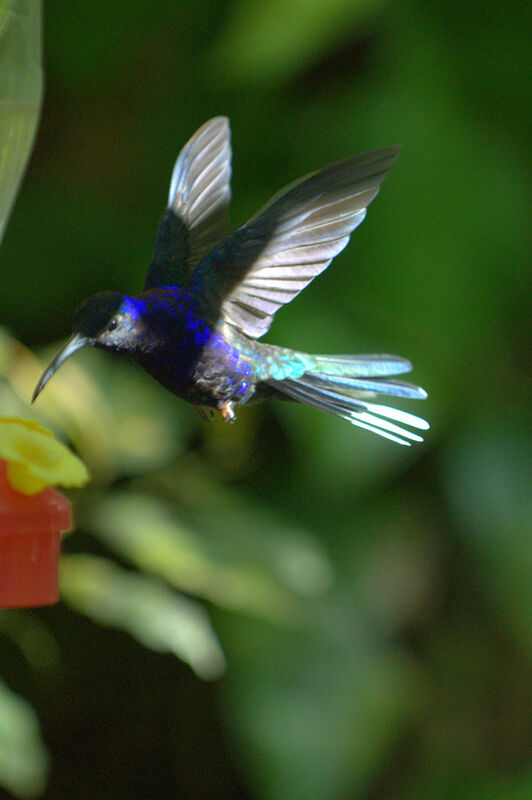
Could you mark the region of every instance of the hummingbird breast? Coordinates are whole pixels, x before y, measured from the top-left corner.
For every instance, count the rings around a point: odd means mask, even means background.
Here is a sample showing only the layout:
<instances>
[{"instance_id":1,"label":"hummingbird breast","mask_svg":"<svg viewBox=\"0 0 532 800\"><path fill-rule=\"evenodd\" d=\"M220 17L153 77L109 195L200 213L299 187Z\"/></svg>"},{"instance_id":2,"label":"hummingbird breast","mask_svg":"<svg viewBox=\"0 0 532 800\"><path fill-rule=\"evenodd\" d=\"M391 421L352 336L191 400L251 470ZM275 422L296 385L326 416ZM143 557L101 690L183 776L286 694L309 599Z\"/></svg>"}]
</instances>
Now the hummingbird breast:
<instances>
[{"instance_id":1,"label":"hummingbird breast","mask_svg":"<svg viewBox=\"0 0 532 800\"><path fill-rule=\"evenodd\" d=\"M241 336L234 337L206 319L207 315L199 304L176 288L150 291L142 296L145 307L145 318L152 335L148 337L152 344L146 348L141 347L133 355L134 359L161 384L174 394L198 405L217 406L228 401L240 404L246 402L255 392L256 376L260 374L260 357L247 337Z\"/></svg>"}]
</instances>

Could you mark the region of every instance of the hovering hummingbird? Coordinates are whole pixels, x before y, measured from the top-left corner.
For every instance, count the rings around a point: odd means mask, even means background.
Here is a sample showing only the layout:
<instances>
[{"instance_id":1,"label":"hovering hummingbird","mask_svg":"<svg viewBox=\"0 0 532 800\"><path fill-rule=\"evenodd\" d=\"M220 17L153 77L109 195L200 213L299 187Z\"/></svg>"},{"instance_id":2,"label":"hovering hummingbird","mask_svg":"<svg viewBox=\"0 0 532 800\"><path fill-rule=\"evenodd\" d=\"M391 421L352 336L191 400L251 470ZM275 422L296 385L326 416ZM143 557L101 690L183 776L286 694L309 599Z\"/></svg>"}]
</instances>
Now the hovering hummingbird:
<instances>
[{"instance_id":1,"label":"hovering hummingbird","mask_svg":"<svg viewBox=\"0 0 532 800\"><path fill-rule=\"evenodd\" d=\"M207 417L217 408L227 422L236 420L235 406L279 396L302 402L404 445L423 438L409 429L428 429L427 421L398 409L372 402L379 395L419 399L427 397L424 389L390 377L411 371L411 362L393 355L313 355L257 341L268 331L276 311L302 291L347 244L352 231L361 223L386 174L398 155L399 147L379 149L332 164L293 183L278 194L248 222L227 235L227 215L230 198L231 157L229 120L219 116L205 123L181 150L172 174L167 208L161 221L143 292L136 297L108 291L89 296L78 309L73 320L73 336L45 371L34 392L33 402L62 363L86 344L131 357L168 390L195 405Z\"/></svg>"}]
</instances>

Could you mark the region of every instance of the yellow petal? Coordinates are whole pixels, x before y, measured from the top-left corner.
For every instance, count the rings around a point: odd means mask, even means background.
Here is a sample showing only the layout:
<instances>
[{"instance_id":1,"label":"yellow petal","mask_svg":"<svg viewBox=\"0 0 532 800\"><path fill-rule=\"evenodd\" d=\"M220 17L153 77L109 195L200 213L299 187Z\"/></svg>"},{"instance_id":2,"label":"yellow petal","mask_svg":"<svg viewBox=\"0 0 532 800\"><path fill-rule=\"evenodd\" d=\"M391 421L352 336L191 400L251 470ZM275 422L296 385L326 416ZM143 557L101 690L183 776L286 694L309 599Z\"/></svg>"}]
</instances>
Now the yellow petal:
<instances>
[{"instance_id":1,"label":"yellow petal","mask_svg":"<svg viewBox=\"0 0 532 800\"><path fill-rule=\"evenodd\" d=\"M47 484L38 478L34 477L27 465L21 462L10 461L7 466L7 477L9 482L13 489L23 494L32 495L41 491L45 488Z\"/></svg>"},{"instance_id":2,"label":"yellow petal","mask_svg":"<svg viewBox=\"0 0 532 800\"><path fill-rule=\"evenodd\" d=\"M35 494L47 485L80 486L87 482L89 476L85 466L68 448L54 438L50 431L42 427L32 420L25 420L13 418L0 418L0 457L8 462L8 479L15 490L28 494Z\"/></svg>"},{"instance_id":3,"label":"yellow petal","mask_svg":"<svg viewBox=\"0 0 532 800\"><path fill-rule=\"evenodd\" d=\"M15 417L0 417L0 425L4 425L8 426L15 425L20 425L30 430L37 431L47 435L53 437L53 433L39 424L34 420ZM0 429L0 436L1 434L1 427Z\"/></svg>"}]
</instances>

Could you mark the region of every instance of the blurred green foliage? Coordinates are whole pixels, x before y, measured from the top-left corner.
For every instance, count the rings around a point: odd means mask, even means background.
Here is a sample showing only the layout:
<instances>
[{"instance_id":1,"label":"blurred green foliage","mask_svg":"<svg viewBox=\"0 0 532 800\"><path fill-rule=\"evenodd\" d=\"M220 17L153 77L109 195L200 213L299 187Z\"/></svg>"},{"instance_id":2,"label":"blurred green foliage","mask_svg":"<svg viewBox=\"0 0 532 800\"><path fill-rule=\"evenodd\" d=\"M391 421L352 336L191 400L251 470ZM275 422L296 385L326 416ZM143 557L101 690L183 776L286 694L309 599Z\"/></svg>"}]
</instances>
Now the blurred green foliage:
<instances>
[{"instance_id":1,"label":"blurred green foliage","mask_svg":"<svg viewBox=\"0 0 532 800\"><path fill-rule=\"evenodd\" d=\"M529 389L526 359L529 87L524 78L528 49L526 4L313 0L158 3L142 0L99 5L55 0L45 14L46 100L33 157L0 251L0 414L35 415L76 447L95 477L88 488L73 494L77 531L65 540L60 584L65 605L36 612L1 613L0 782L9 796L88 799L147 797L288 800L524 800L532 794L532 685L530 449L525 409ZM315 168L365 149L400 142L402 155L349 247L276 321L269 340L316 352L397 352L415 363L415 378L431 395L421 410L434 426L425 445L407 451L294 403L242 409L237 425L205 424L133 366L97 352L81 353L63 367L31 411L27 402L45 361L68 331L73 310L88 293L102 289L140 290L177 151L200 124L217 113L230 115L233 128L233 223L243 222L283 185Z\"/></svg>"},{"instance_id":2,"label":"blurred green foliage","mask_svg":"<svg viewBox=\"0 0 532 800\"><path fill-rule=\"evenodd\" d=\"M0 4L0 242L3 235L7 222L29 155L36 129L42 98L41 33L40 3L23 0L3 0Z\"/></svg>"}]
</instances>

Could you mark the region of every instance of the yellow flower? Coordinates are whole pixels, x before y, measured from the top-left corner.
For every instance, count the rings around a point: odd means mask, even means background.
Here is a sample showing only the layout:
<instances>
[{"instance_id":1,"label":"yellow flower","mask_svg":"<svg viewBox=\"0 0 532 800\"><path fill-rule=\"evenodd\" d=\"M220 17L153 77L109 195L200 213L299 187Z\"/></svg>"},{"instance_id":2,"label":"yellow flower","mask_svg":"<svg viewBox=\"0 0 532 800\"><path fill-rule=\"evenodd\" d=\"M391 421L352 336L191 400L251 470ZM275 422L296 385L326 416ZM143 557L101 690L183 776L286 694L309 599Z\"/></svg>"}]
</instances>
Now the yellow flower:
<instances>
[{"instance_id":1,"label":"yellow flower","mask_svg":"<svg viewBox=\"0 0 532 800\"><path fill-rule=\"evenodd\" d=\"M48 485L81 486L88 481L89 475L85 465L67 447L53 437L52 433L32 420L6 417L0 417L0 458L7 461L7 477L12 487L23 494L34 495Z\"/></svg>"}]
</instances>

